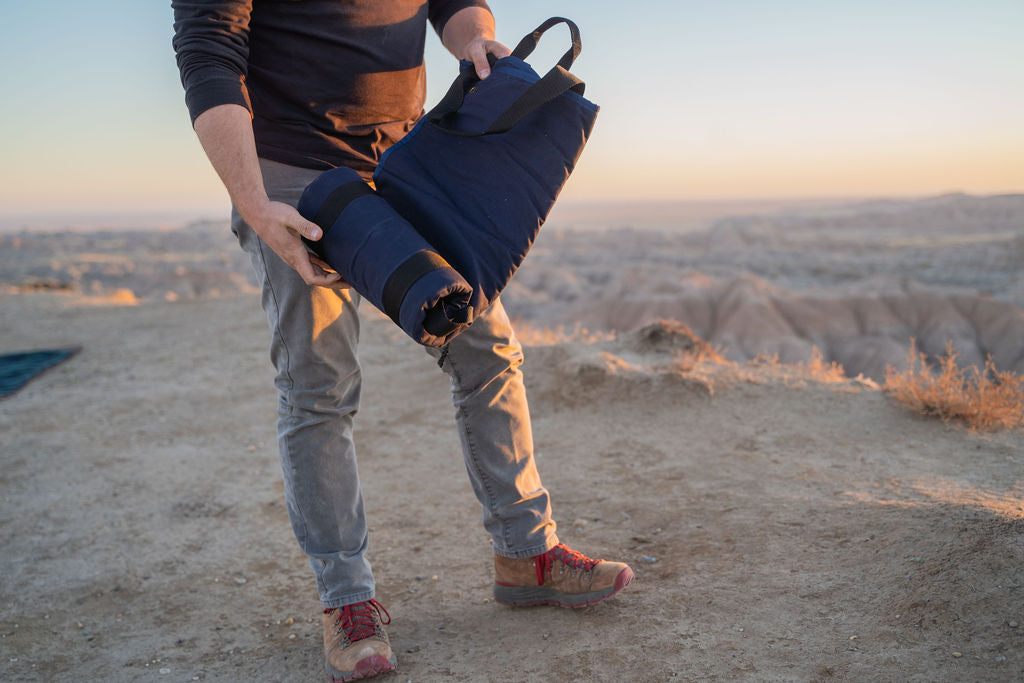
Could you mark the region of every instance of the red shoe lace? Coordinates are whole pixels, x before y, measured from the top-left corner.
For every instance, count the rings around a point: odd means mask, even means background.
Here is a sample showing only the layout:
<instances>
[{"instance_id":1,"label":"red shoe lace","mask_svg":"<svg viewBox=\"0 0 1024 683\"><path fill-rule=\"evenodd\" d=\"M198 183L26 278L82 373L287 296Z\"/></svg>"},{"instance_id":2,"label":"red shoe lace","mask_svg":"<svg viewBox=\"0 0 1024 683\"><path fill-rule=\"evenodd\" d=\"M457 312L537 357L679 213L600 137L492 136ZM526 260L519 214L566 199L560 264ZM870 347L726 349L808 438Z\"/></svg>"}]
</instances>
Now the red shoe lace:
<instances>
[{"instance_id":1,"label":"red shoe lace","mask_svg":"<svg viewBox=\"0 0 1024 683\"><path fill-rule=\"evenodd\" d=\"M577 551L571 549L563 544L559 544L542 555L536 556L535 563L538 585L544 585L544 579L554 562L556 560L575 569L581 569L585 571L591 571L601 560L590 559Z\"/></svg>"},{"instance_id":2,"label":"red shoe lace","mask_svg":"<svg viewBox=\"0 0 1024 683\"><path fill-rule=\"evenodd\" d=\"M350 642L361 640L375 635L377 628L374 611L383 624L390 624L390 615L380 602L374 599L349 605L338 608L325 608L323 613L337 612L336 622L340 631L344 631Z\"/></svg>"}]
</instances>

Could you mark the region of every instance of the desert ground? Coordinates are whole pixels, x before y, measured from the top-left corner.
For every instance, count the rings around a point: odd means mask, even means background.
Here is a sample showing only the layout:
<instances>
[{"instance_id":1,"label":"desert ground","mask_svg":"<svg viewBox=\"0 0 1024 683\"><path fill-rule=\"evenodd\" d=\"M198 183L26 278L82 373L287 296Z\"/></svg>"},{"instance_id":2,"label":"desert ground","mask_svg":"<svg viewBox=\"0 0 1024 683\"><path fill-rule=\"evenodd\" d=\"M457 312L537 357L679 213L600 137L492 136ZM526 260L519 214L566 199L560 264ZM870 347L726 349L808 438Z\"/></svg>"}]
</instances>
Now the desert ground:
<instances>
[{"instance_id":1,"label":"desert ground","mask_svg":"<svg viewBox=\"0 0 1024 683\"><path fill-rule=\"evenodd\" d=\"M972 680L1010 681L1024 674L1024 439L1018 432L985 435L910 414L865 381L848 380L800 365L686 360L694 342L672 324L657 324L616 338L528 347L526 367L539 464L554 503L563 539L593 555L629 561L638 579L614 600L583 610L505 608L490 601L490 553L459 453L445 375L386 319L368 311L361 349L366 387L356 432L371 532L371 556L400 666L392 680ZM3 532L0 677L6 680L322 680L317 603L308 567L294 544L283 503L274 436L275 397L267 361L265 323L253 294L137 305L84 303L71 294L45 292L5 296L0 307L5 347L82 345L81 353L0 403Z\"/></svg>"},{"instance_id":2,"label":"desert ground","mask_svg":"<svg viewBox=\"0 0 1024 683\"><path fill-rule=\"evenodd\" d=\"M461 459L446 378L429 356L364 303L361 354L365 386L356 432L378 596L392 616L390 635L400 663L393 681L690 680L1006 681L1024 679L1024 433L983 433L912 414L878 389L878 364L904 357L908 336L955 339L969 360L999 352L1001 369L1018 369L1024 352L1020 207L945 198L960 207L952 224L929 218L930 203L832 212L832 233L813 226L822 214L730 219L709 232L552 231L541 239L507 294L506 306L521 322L537 456L564 541L592 556L628 561L638 577L620 596L584 610L506 608L491 601L490 548ZM231 237L216 225L159 233L17 234L0 237L0 352L78 345L80 353L0 402L0 679L14 681L324 681L318 606L311 573L293 539L284 504L275 440L276 399L268 357L266 323ZM874 345L859 370L831 371L854 329ZM717 350L711 353L674 319L683 320ZM810 346L822 349L826 364L806 363ZM889 318L869 302L885 301Z\"/></svg>"}]
</instances>

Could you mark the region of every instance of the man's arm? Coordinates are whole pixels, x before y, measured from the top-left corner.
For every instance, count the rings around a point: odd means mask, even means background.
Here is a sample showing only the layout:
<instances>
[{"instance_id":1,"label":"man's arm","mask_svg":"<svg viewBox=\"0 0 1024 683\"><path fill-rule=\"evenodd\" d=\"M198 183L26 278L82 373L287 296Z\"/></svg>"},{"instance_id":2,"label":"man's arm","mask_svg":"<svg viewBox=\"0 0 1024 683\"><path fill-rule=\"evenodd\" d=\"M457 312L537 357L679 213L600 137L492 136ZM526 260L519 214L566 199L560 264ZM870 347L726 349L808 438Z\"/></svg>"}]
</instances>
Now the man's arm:
<instances>
[{"instance_id":1,"label":"man's arm","mask_svg":"<svg viewBox=\"0 0 1024 683\"><path fill-rule=\"evenodd\" d=\"M457 58L474 62L479 78L486 78L490 73L490 67L487 58L487 53L499 58L505 57L511 54L510 50L503 44L495 40L495 25L493 16L487 8L474 6L461 9L450 17L445 24L441 36L442 43Z\"/></svg>"},{"instance_id":2,"label":"man's arm","mask_svg":"<svg viewBox=\"0 0 1024 683\"><path fill-rule=\"evenodd\" d=\"M270 201L264 188L254 142L248 94L245 85L248 54L248 31L252 5L251 0L172 0L175 20L173 44L186 93L186 101L200 143L225 186L238 212L269 247L298 272L307 284L331 287L347 286L326 264L310 254L298 236L303 234L312 239L319 239L321 231L289 205Z\"/></svg>"},{"instance_id":3,"label":"man's arm","mask_svg":"<svg viewBox=\"0 0 1024 683\"><path fill-rule=\"evenodd\" d=\"M318 241L322 235L320 228L304 218L289 204L271 201L266 194L257 156L250 115L244 107L234 104L224 104L207 109L195 119L194 129L211 163L223 182L237 211L267 245L297 272L307 284L333 288L348 287L340 275L329 270L327 264L309 253L299 235Z\"/></svg>"}]
</instances>

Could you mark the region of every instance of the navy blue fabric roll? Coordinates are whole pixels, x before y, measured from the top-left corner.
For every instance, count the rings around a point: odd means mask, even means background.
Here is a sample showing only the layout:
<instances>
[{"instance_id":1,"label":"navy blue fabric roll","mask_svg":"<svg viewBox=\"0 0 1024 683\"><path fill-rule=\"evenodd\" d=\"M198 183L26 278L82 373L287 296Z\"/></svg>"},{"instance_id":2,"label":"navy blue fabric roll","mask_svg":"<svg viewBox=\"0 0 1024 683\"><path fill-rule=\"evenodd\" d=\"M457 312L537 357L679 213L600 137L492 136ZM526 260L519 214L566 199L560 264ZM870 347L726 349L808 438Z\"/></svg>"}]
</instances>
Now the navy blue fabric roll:
<instances>
[{"instance_id":1,"label":"navy blue fabric roll","mask_svg":"<svg viewBox=\"0 0 1024 683\"><path fill-rule=\"evenodd\" d=\"M374 176L377 193L405 218L473 287L471 306L479 316L505 287L525 257L577 161L595 123L599 107L582 96L584 84L566 70L581 50L578 28L568 19L552 18L523 40L510 56L493 62L490 77L479 81L471 63L462 61L460 74L441 103L419 121L411 132L385 152ZM558 23L567 23L573 36L573 47L542 79L524 60L545 30Z\"/></svg>"},{"instance_id":2,"label":"navy blue fabric roll","mask_svg":"<svg viewBox=\"0 0 1024 683\"><path fill-rule=\"evenodd\" d=\"M303 193L298 204L298 210L304 217L320 226L325 233L319 241L306 241L307 245L338 272L357 292L386 314L413 339L423 345L441 347L469 325L473 318L473 309L470 303L473 288L416 230L369 187L354 170L337 167L320 175Z\"/></svg>"}]
</instances>

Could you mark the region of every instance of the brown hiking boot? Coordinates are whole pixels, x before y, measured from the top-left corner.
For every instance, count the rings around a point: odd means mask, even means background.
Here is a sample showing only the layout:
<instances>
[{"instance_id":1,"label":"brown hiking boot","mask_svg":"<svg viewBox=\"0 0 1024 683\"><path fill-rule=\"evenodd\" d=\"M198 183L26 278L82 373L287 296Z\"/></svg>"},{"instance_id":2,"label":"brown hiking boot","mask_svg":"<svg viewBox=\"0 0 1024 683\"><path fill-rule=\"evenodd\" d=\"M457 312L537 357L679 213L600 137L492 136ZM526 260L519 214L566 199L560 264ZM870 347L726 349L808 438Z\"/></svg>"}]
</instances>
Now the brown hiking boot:
<instances>
[{"instance_id":1,"label":"brown hiking boot","mask_svg":"<svg viewBox=\"0 0 1024 683\"><path fill-rule=\"evenodd\" d=\"M328 678L334 683L340 683L367 678L396 669L396 662L384 625L390 623L390 616L379 602L373 599L338 608L324 609L322 618L325 654L325 661Z\"/></svg>"},{"instance_id":2,"label":"brown hiking boot","mask_svg":"<svg viewBox=\"0 0 1024 683\"><path fill-rule=\"evenodd\" d=\"M517 606L554 605L577 608L595 604L613 595L629 584L634 576L633 571L624 563L590 559L560 543L545 553L531 558L513 559L495 555L495 575L494 595L497 602Z\"/></svg>"}]
</instances>

